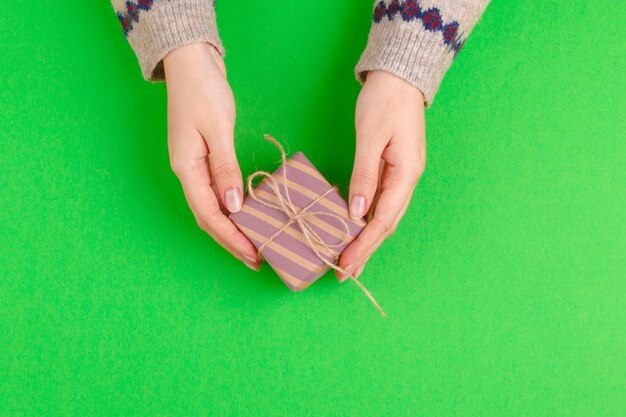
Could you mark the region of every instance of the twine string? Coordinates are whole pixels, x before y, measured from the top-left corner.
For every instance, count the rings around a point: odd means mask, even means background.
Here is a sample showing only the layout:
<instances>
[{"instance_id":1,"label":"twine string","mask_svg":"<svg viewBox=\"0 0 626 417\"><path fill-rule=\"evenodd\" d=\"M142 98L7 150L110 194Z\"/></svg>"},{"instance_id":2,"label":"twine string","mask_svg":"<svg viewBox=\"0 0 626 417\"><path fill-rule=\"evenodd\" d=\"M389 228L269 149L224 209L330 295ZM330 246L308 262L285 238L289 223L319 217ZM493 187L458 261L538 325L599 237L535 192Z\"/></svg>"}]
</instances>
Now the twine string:
<instances>
[{"instance_id":1,"label":"twine string","mask_svg":"<svg viewBox=\"0 0 626 417\"><path fill-rule=\"evenodd\" d=\"M318 211L309 211L312 207L336 189L336 187L332 187L319 196L304 208L299 209L292 203L289 191L287 175L287 160L284 148L276 139L268 135L264 135L265 139L276 146L281 153L283 192L281 192L279 184L271 174L265 171L256 171L247 178L247 187L250 197L262 205L276 209L286 214L289 219L286 223L263 242L258 249L259 253L272 241L292 224L296 224L302 233L308 245L322 262L329 267L349 277L362 291L384 318L386 314L368 290L354 275L327 258L335 259L339 253L336 249L340 247L342 243L334 244L327 243L313 228L307 218L326 216L336 219L341 225L343 229L342 241L346 241L350 234L350 229L345 219L334 213ZM263 177L267 185L275 196L278 204L260 198L254 191L253 180L258 177ZM320 252L325 252L326 256Z\"/></svg>"}]
</instances>

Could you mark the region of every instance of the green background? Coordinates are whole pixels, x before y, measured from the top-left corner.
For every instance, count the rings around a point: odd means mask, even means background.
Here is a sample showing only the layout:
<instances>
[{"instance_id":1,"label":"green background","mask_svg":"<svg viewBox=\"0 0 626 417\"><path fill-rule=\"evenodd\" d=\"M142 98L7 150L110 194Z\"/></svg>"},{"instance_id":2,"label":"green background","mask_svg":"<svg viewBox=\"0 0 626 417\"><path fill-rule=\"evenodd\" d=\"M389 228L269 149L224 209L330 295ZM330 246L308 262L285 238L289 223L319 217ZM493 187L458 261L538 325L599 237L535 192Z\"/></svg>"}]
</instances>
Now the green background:
<instances>
[{"instance_id":1,"label":"green background","mask_svg":"<svg viewBox=\"0 0 626 417\"><path fill-rule=\"evenodd\" d=\"M258 274L243 266L198 229L169 166L166 143L166 97L164 85L145 83L108 1L4 1L0 18L0 249L0 416L619 416L626 410L626 261L626 179L624 37L625 8L612 1L493 2L451 68L427 116L428 165L400 228L371 259L361 277L390 315L383 320L353 284L340 285L330 273L305 292L292 294L266 264ZM287 143L292 153L301 149L346 195L354 149L353 108L360 87L351 72L366 42L372 5L369 0L269 1L221 1L218 5L220 29L227 51L227 64L238 107L236 142L243 173L276 166L276 150L261 139L268 132Z\"/></svg>"}]
</instances>

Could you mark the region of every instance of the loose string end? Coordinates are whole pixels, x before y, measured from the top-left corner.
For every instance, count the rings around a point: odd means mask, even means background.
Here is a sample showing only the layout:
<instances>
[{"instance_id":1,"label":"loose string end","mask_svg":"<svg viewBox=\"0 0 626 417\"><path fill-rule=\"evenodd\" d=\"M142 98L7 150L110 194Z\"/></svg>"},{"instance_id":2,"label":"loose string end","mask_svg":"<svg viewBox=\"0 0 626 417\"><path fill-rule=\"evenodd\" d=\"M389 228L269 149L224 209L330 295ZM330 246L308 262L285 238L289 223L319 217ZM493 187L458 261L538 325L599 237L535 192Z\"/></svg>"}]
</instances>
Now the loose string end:
<instances>
[{"instance_id":1,"label":"loose string end","mask_svg":"<svg viewBox=\"0 0 626 417\"><path fill-rule=\"evenodd\" d=\"M376 308L383 318L387 318L387 315L366 287L355 277L351 275L348 275L351 280L357 284L362 291L367 297L374 306Z\"/></svg>"}]
</instances>

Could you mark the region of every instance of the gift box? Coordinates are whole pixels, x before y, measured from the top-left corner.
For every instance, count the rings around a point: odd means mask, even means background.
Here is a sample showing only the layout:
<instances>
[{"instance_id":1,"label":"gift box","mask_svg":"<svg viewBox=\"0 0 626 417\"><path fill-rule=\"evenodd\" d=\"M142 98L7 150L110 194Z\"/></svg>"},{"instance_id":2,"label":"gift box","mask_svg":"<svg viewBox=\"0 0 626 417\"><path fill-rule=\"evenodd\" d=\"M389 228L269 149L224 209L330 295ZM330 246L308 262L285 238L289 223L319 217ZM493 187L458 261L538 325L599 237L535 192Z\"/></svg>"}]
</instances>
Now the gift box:
<instances>
[{"instance_id":1,"label":"gift box","mask_svg":"<svg viewBox=\"0 0 626 417\"><path fill-rule=\"evenodd\" d=\"M248 194L244 200L241 211L230 214L230 218L258 249L260 254L271 266L288 287L293 291L302 291L327 272L336 262L343 249L356 238L366 224L364 220L354 220L350 218L347 204L338 192L300 151L287 160L281 145L272 138L266 135L266 139L273 143L281 150L283 164L273 173L259 171L248 178ZM264 179L254 188L252 180L260 176Z\"/></svg>"}]
</instances>

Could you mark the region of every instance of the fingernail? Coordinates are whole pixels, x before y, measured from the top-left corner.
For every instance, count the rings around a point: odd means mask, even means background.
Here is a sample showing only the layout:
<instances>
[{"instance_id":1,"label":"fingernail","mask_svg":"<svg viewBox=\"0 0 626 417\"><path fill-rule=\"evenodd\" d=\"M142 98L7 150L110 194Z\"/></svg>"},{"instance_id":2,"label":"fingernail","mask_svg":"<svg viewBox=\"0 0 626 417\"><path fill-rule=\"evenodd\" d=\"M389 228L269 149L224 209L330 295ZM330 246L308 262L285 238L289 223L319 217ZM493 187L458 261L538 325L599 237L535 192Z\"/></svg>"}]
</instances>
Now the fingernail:
<instances>
[{"instance_id":1,"label":"fingernail","mask_svg":"<svg viewBox=\"0 0 626 417\"><path fill-rule=\"evenodd\" d=\"M349 277L349 275L341 273L340 272L340 277L338 277L339 282L342 283L348 279ZM351 266L349 266L344 269L347 271L351 271Z\"/></svg>"},{"instance_id":2,"label":"fingernail","mask_svg":"<svg viewBox=\"0 0 626 417\"><path fill-rule=\"evenodd\" d=\"M234 187L226 191L225 196L225 203L226 207L231 213L235 213L241 210L242 203L242 199L241 194L238 188Z\"/></svg>"},{"instance_id":3,"label":"fingernail","mask_svg":"<svg viewBox=\"0 0 626 417\"><path fill-rule=\"evenodd\" d=\"M256 272L258 272L260 268L260 264L258 267L255 263L252 263L248 261L243 261L243 263L251 269L255 271Z\"/></svg>"},{"instance_id":4,"label":"fingernail","mask_svg":"<svg viewBox=\"0 0 626 417\"><path fill-rule=\"evenodd\" d=\"M258 258L254 256L244 255L245 258L251 263L255 264L258 260Z\"/></svg>"},{"instance_id":5,"label":"fingernail","mask_svg":"<svg viewBox=\"0 0 626 417\"><path fill-rule=\"evenodd\" d=\"M366 201L364 196L360 195L355 195L351 198L349 207L350 217L355 220L361 219L365 213L365 209Z\"/></svg>"},{"instance_id":6,"label":"fingernail","mask_svg":"<svg viewBox=\"0 0 626 417\"><path fill-rule=\"evenodd\" d=\"M366 264L362 264L353 274L354 278L358 278L358 277L361 273L365 265ZM340 278L338 278L339 282L342 283L348 279L350 277L347 275L342 274ZM351 270L351 266L349 267L348 267L345 269L349 271Z\"/></svg>"}]
</instances>

